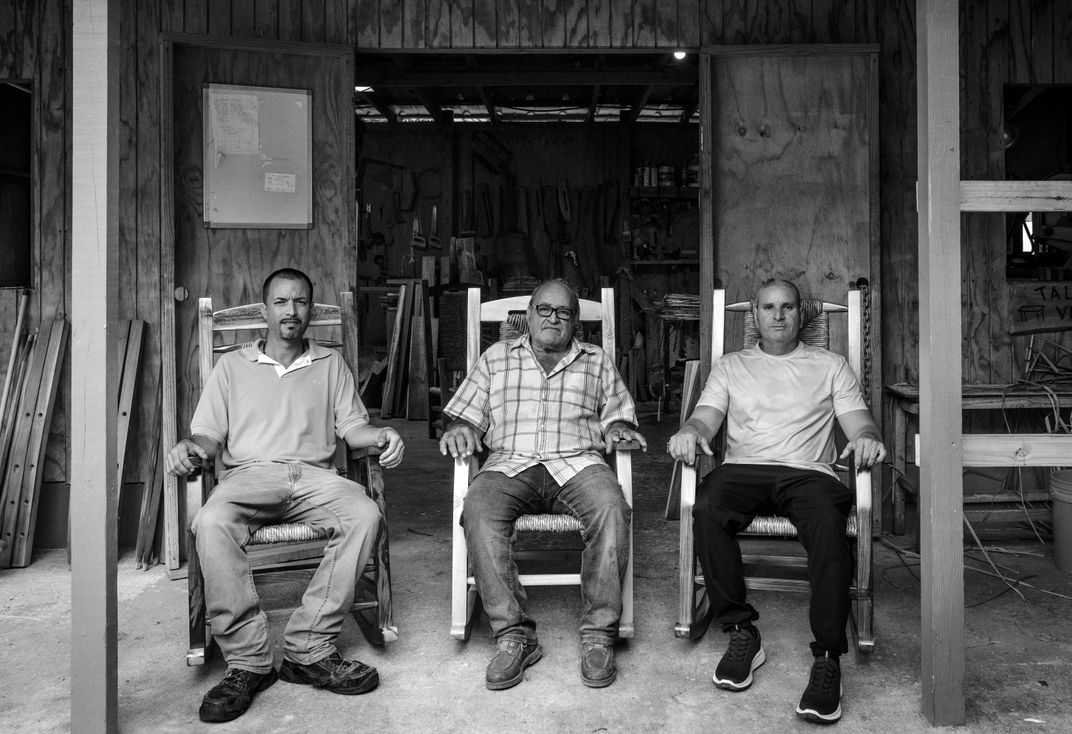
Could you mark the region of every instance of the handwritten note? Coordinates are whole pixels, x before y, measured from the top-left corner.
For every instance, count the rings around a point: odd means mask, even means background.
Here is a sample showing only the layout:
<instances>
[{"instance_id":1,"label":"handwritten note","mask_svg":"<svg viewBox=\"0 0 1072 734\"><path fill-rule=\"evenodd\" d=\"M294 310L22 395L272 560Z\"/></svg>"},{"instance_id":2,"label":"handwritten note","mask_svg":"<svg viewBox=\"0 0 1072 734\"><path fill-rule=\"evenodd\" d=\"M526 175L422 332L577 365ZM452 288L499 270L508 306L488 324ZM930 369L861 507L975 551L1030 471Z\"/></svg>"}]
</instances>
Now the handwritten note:
<instances>
[{"instance_id":1,"label":"handwritten note","mask_svg":"<svg viewBox=\"0 0 1072 734\"><path fill-rule=\"evenodd\" d=\"M1011 284L1010 303L1012 309L1010 334L1025 334L1057 331L1072 330L1072 281L1030 281Z\"/></svg>"}]
</instances>

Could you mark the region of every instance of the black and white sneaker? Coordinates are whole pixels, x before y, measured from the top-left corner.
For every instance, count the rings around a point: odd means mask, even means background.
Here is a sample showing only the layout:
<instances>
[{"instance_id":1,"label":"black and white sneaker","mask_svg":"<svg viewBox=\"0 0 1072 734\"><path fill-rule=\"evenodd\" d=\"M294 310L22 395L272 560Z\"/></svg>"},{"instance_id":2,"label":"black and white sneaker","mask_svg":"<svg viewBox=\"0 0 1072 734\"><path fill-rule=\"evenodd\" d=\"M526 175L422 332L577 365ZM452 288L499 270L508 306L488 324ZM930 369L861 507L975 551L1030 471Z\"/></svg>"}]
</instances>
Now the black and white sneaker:
<instances>
[{"instance_id":1,"label":"black and white sneaker","mask_svg":"<svg viewBox=\"0 0 1072 734\"><path fill-rule=\"evenodd\" d=\"M841 718L840 703L842 692L839 658L826 653L821 657L816 657L811 670L808 684L795 713L808 720L822 724L833 724Z\"/></svg>"},{"instance_id":2,"label":"black and white sneaker","mask_svg":"<svg viewBox=\"0 0 1072 734\"><path fill-rule=\"evenodd\" d=\"M729 644L713 675L714 685L727 690L740 691L747 689L753 683L753 672L766 661L758 629L752 625L737 625L730 632Z\"/></svg>"}]
</instances>

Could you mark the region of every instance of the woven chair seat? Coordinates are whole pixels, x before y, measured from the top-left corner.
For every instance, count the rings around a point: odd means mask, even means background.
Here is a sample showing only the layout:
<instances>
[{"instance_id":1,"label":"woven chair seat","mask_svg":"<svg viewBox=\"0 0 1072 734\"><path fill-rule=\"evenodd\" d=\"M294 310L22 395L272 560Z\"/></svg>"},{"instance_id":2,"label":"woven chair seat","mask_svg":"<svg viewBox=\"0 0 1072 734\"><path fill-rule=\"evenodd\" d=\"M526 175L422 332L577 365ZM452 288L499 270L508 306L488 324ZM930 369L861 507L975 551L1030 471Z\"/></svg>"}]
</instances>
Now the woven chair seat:
<instances>
[{"instance_id":1,"label":"woven chair seat","mask_svg":"<svg viewBox=\"0 0 1072 734\"><path fill-rule=\"evenodd\" d=\"M284 542L308 541L329 538L329 532L325 529L319 529L305 523L282 523L262 526L253 535L248 545L263 545Z\"/></svg>"},{"instance_id":2,"label":"woven chair seat","mask_svg":"<svg viewBox=\"0 0 1072 734\"><path fill-rule=\"evenodd\" d=\"M757 516L743 532L744 534L770 536L797 537L797 529L789 519L778 516ZM855 512L848 517L846 528L846 536L853 538L857 537L857 522Z\"/></svg>"},{"instance_id":3,"label":"woven chair seat","mask_svg":"<svg viewBox=\"0 0 1072 734\"><path fill-rule=\"evenodd\" d=\"M515 530L522 531L567 532L580 532L583 528L581 522L572 515L564 514L540 514L538 515L522 515L515 522Z\"/></svg>"}]
</instances>

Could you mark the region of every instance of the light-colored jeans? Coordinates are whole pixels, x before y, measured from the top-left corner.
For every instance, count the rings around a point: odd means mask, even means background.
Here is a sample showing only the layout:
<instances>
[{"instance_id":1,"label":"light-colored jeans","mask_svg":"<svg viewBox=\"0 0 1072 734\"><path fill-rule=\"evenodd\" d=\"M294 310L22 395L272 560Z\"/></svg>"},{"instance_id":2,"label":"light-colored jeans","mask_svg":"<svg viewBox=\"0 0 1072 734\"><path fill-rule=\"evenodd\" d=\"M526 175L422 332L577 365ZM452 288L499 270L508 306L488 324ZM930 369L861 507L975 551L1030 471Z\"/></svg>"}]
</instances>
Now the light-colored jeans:
<instances>
[{"instance_id":1,"label":"light-colored jeans","mask_svg":"<svg viewBox=\"0 0 1072 734\"><path fill-rule=\"evenodd\" d=\"M513 477L494 471L481 472L473 480L464 501L462 523L478 591L496 637L535 638L536 623L525 614L526 593L518 578L518 571L513 552L514 520L521 514L568 513L581 520L585 545L581 561L581 592L584 605L580 622L580 639L613 643L617 638L619 621L622 611L622 584L628 565L631 510L623 495L615 474L605 465L588 466L560 487L543 465L536 465Z\"/></svg>"},{"instance_id":2,"label":"light-colored jeans","mask_svg":"<svg viewBox=\"0 0 1072 734\"><path fill-rule=\"evenodd\" d=\"M368 561L379 530L381 513L360 485L331 471L297 463L263 463L235 469L216 487L193 521L192 527L205 584L207 615L211 630L229 666L264 674L273 666L267 631L267 616L260 606L245 546L262 525L281 522L302 522L330 531L323 558L286 627L284 637L284 656L296 663L310 664L330 655L354 597L357 574Z\"/></svg>"}]
</instances>

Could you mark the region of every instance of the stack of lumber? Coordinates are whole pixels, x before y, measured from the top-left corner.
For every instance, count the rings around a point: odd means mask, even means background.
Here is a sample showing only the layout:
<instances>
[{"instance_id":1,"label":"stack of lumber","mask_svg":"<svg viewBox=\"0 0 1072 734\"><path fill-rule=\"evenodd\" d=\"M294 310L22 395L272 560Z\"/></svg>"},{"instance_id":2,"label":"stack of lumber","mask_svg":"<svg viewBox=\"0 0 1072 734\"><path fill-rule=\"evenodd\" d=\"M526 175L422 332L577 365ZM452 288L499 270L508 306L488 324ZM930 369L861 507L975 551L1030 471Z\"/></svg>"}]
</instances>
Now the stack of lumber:
<instances>
[{"instance_id":1,"label":"stack of lumber","mask_svg":"<svg viewBox=\"0 0 1072 734\"><path fill-rule=\"evenodd\" d=\"M143 488L135 550L136 568L147 569L158 562L159 555L160 527L162 520L160 509L164 485L162 456L165 449L162 445L160 411L162 387L159 382L154 405L153 416L150 420L151 441L149 445L152 447L143 479Z\"/></svg>"},{"instance_id":2,"label":"stack of lumber","mask_svg":"<svg viewBox=\"0 0 1072 734\"><path fill-rule=\"evenodd\" d=\"M16 354L10 373L9 398L4 404L3 425L0 429L0 475L2 482L0 489L0 568L25 566L29 564L32 550L42 475L41 471L68 333L67 321L60 319L27 337L23 343L18 333L13 348Z\"/></svg>"},{"instance_id":3,"label":"stack of lumber","mask_svg":"<svg viewBox=\"0 0 1072 734\"><path fill-rule=\"evenodd\" d=\"M389 341L381 405L381 418L404 417L410 420L429 420L429 392L436 382L434 370L438 325L433 313L432 290L435 286L437 257L425 257L422 263L422 277L418 279L403 279L388 282L398 286L397 297L390 296L387 308L389 314L393 313L393 325Z\"/></svg>"}]
</instances>

